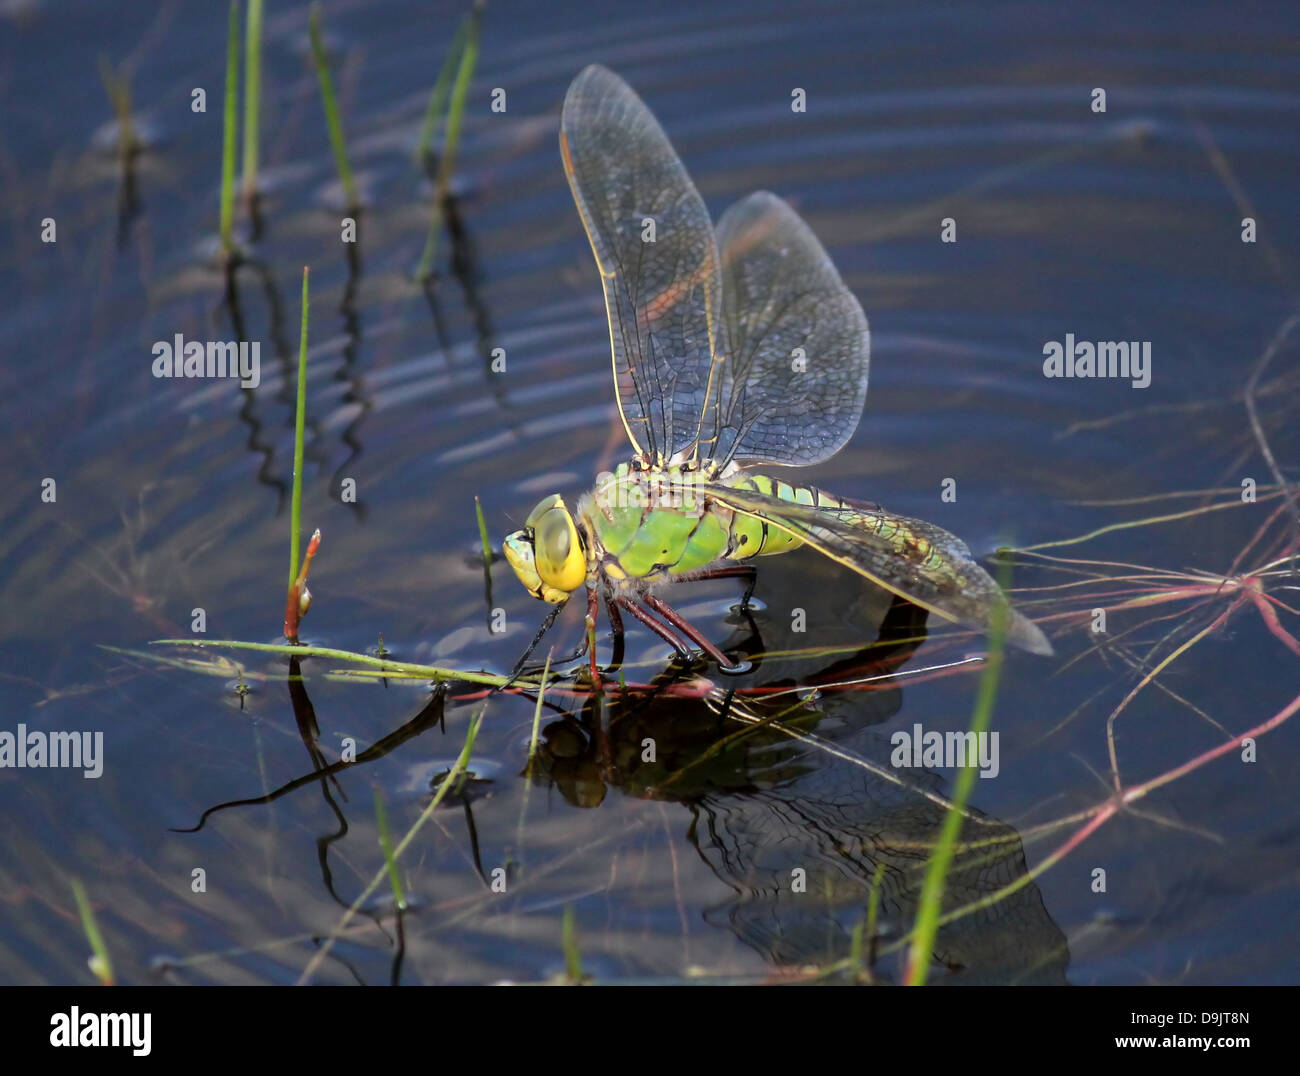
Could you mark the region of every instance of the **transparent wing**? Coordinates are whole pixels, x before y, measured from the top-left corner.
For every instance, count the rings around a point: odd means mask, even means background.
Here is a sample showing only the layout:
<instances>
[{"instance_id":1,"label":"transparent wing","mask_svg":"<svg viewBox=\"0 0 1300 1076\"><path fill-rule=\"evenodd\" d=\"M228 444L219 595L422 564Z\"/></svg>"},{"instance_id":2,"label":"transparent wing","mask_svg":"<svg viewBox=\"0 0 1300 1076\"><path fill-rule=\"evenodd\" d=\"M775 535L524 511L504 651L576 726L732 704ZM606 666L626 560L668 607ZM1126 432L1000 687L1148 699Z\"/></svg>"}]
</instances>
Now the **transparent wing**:
<instances>
[{"instance_id":1,"label":"transparent wing","mask_svg":"<svg viewBox=\"0 0 1300 1076\"><path fill-rule=\"evenodd\" d=\"M888 513L877 507L861 503L838 509L795 504L776 497L712 482L698 487L698 492L739 513L761 519L874 582L948 620L989 633L995 609L1007 609L1006 638L1009 643L1037 654L1052 654L1052 646L1037 625L1009 606L1007 599L992 577L973 560L965 543L946 531L926 522Z\"/></svg>"},{"instance_id":2,"label":"transparent wing","mask_svg":"<svg viewBox=\"0 0 1300 1076\"><path fill-rule=\"evenodd\" d=\"M742 462L809 465L831 457L850 439L858 424L866 397L869 362L869 332L866 317L815 235L785 202L769 192L756 192L727 210L716 229L722 264L723 318L730 351L725 367L717 427L701 445L701 453L723 462L733 457Z\"/></svg>"},{"instance_id":3,"label":"transparent wing","mask_svg":"<svg viewBox=\"0 0 1300 1076\"><path fill-rule=\"evenodd\" d=\"M695 444L707 408L716 406L718 389L710 384L720 313L720 278L717 248L709 215L694 185L654 116L630 87L609 70L593 64L580 73L571 84L563 106L560 141L565 170L601 274L609 323L614 373L621 413L629 436L637 449L666 457Z\"/></svg>"}]
</instances>

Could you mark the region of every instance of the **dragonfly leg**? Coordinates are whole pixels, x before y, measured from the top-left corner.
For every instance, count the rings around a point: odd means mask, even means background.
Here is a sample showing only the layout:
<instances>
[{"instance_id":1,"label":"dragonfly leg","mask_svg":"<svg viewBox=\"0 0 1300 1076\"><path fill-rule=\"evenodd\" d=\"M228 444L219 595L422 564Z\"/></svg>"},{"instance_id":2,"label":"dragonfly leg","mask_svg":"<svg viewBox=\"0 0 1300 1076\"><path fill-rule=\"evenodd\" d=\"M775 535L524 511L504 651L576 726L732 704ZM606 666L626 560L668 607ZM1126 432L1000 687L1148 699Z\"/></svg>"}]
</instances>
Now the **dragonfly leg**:
<instances>
[{"instance_id":1,"label":"dragonfly leg","mask_svg":"<svg viewBox=\"0 0 1300 1076\"><path fill-rule=\"evenodd\" d=\"M584 627L584 639L588 652L589 667L593 689L599 691L603 683L597 666L597 649L595 639L595 629L599 612L599 596L596 587L589 586L587 590L587 611Z\"/></svg>"},{"instance_id":2,"label":"dragonfly leg","mask_svg":"<svg viewBox=\"0 0 1300 1076\"><path fill-rule=\"evenodd\" d=\"M742 569L747 572L748 580L746 588L741 600L740 609L748 614L749 603L753 596L757 581L758 576L757 567L750 565L746 565Z\"/></svg>"},{"instance_id":3,"label":"dragonfly leg","mask_svg":"<svg viewBox=\"0 0 1300 1076\"><path fill-rule=\"evenodd\" d=\"M689 658L693 656L689 645L667 627L657 621L637 605L629 598L621 597L615 599L618 606L630 612L640 621L669 643L680 656Z\"/></svg>"},{"instance_id":4,"label":"dragonfly leg","mask_svg":"<svg viewBox=\"0 0 1300 1076\"><path fill-rule=\"evenodd\" d=\"M735 669L736 665L718 649L701 633L672 608L652 594L646 594L643 599L647 605L698 646L717 662L723 670Z\"/></svg>"},{"instance_id":5,"label":"dragonfly leg","mask_svg":"<svg viewBox=\"0 0 1300 1076\"><path fill-rule=\"evenodd\" d=\"M740 604L740 611L747 612L756 586L758 575L757 566L750 564L742 564L709 569L705 569L685 577L682 581L701 581L728 578L746 578L748 582Z\"/></svg>"},{"instance_id":6,"label":"dragonfly leg","mask_svg":"<svg viewBox=\"0 0 1300 1076\"><path fill-rule=\"evenodd\" d=\"M493 690L499 692L504 690L512 684L525 670L526 663L543 638L553 625L567 602L561 602L555 606L547 616L527 648L516 663L508 679L501 685Z\"/></svg>"},{"instance_id":7,"label":"dragonfly leg","mask_svg":"<svg viewBox=\"0 0 1300 1076\"><path fill-rule=\"evenodd\" d=\"M624 658L624 629L621 615L618 610L618 606L609 592L605 595L607 612L611 626L613 651L609 668L616 670L622 665Z\"/></svg>"}]
</instances>

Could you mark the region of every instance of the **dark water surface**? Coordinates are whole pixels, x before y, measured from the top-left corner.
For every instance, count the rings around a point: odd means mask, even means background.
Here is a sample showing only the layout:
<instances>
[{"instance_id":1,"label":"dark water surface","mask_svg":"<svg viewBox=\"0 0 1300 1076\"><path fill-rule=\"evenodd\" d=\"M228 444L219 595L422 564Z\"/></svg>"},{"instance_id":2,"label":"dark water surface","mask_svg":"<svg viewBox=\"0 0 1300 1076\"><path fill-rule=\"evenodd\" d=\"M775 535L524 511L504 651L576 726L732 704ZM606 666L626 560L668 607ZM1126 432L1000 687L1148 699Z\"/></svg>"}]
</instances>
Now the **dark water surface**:
<instances>
[{"instance_id":1,"label":"dark water surface","mask_svg":"<svg viewBox=\"0 0 1300 1076\"><path fill-rule=\"evenodd\" d=\"M1295 478L1299 214L1300 20L1284 7L1079 5L845 5L731 4L491 5L456 178L458 240L441 237L438 281L427 294L410 282L428 230L431 186L411 161L425 101L463 7L409 2L325 5L350 152L368 203L354 272L339 241L341 197L305 45L306 4L270 3L264 60L265 229L228 305L214 264L226 13L222 4L6 4L0 17L0 668L4 731L101 731L104 771L0 768L0 982L88 982L87 948L68 879L85 882L121 982L295 982L378 870L375 789L398 836L413 824L482 710L471 783L450 795L400 858L410 909L397 922L386 880L310 974L314 982L540 981L564 971L560 925L571 906L585 972L605 981L760 980L841 961L878 883L874 974L896 982L922 874L956 771L891 766L893 733L967 727L984 641L922 619L806 551L761 563L756 627L769 656L745 679L677 668L655 636L630 634L627 677L663 689L595 705L575 693L547 698L539 776L524 780L534 699L421 682L341 680L342 662L309 658L300 685L273 654L149 648L150 640L188 635L201 608L208 638L281 641L301 268L313 276L303 528L323 531L305 640L352 651L385 644L396 658L471 670L508 671L545 612L498 561L487 601L473 506L478 495L496 543L548 492L577 496L622 455L599 281L561 170L555 135L565 86L589 62L612 66L640 92L665 126L714 215L754 188L775 190L803 213L866 308L873 334L871 386L861 430L808 481L947 526L981 555L1221 503L1227 507L1040 551L1087 566L1016 558L1019 599L1053 636L1056 658L1009 655L998 702L999 774L977 784L945 907L977 906L939 934L936 981L1097 983L1294 982L1300 969L1300 723L1286 722L1212 762L1193 759L1284 711L1300 691L1297 623L1298 580L1277 563L1295 528L1247 414L1249 378L1276 338L1251 399L1278 469ZM261 386L153 378L153 342L235 338L261 342ZM1066 338L1150 342L1152 383L1044 378L1043 346ZM149 142L125 191L97 61L127 66L139 126ZM710 582L672 597L712 638L754 648L731 585ZM1116 787L1126 788L1175 777L1093 828ZM793 693L792 688L871 676L873 689ZM562 619L556 653L576 643L581 616ZM1147 586L1179 600L1123 610ZM779 725L746 731L742 717L780 717ZM324 776L352 742L359 761Z\"/></svg>"}]
</instances>

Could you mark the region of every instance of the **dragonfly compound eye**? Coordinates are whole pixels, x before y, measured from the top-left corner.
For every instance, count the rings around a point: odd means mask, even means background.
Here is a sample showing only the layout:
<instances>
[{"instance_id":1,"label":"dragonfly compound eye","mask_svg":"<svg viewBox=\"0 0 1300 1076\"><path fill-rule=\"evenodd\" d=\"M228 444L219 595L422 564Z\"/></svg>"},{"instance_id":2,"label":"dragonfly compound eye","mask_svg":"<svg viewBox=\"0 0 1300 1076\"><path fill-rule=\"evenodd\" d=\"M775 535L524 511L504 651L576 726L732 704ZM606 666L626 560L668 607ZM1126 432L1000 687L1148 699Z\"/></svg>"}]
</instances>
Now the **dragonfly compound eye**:
<instances>
[{"instance_id":1,"label":"dragonfly compound eye","mask_svg":"<svg viewBox=\"0 0 1300 1076\"><path fill-rule=\"evenodd\" d=\"M526 589L536 598L554 604L562 603L586 581L586 567L584 550L573 519L560 495L552 495L538 504L528 516L523 528L508 535L502 544L505 557Z\"/></svg>"},{"instance_id":2,"label":"dragonfly compound eye","mask_svg":"<svg viewBox=\"0 0 1300 1076\"><path fill-rule=\"evenodd\" d=\"M542 503L534 513L537 517L533 525L534 535L534 552L536 569L542 581L549 587L567 594L580 588L586 580L586 558L573 518L562 500L557 496Z\"/></svg>"}]
</instances>

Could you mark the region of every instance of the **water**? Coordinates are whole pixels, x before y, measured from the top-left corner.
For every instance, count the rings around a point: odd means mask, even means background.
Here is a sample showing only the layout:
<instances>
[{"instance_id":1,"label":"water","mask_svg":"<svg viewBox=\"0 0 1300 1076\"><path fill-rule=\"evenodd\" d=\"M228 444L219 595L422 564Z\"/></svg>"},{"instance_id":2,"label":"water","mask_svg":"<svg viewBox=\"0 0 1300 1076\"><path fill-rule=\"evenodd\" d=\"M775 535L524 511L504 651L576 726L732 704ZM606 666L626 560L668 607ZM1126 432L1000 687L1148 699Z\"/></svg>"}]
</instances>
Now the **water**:
<instances>
[{"instance_id":1,"label":"water","mask_svg":"<svg viewBox=\"0 0 1300 1076\"><path fill-rule=\"evenodd\" d=\"M3 191L0 596L5 729L102 731L104 772L0 768L6 834L0 873L0 979L76 983L90 978L68 876L85 881L121 982L295 982L382 865L373 802L380 789L395 835L413 825L485 702L474 685L328 678L343 663L311 658L301 686L277 657L148 646L191 631L201 608L208 638L277 642L283 608L300 270L310 263L312 306L304 528L323 530L306 640L353 651L384 644L397 659L500 672L511 667L545 612L498 561L487 601L472 506L477 494L497 542L547 492L580 493L625 451L613 404L600 286L561 171L555 136L563 90L582 65L600 61L628 78L659 116L714 214L757 187L790 199L822 238L873 325L872 384L859 434L809 481L947 526L981 555L1236 498L1244 478L1260 484L1259 503L1111 533L1048 555L1222 575L1278 503L1242 395L1257 361L1296 309L1295 137L1300 81L1294 15L1201 6L1136 15L1126 6L789 10L788 4L616 6L593 24L587 7L488 10L457 176L459 242L441 238L439 281L428 296L409 282L428 228L429 184L410 162L426 97L462 9L453 5L331 3L326 12L350 153L367 201L355 271L340 240L340 196L305 44L305 6L273 7L265 48L265 229L230 307L209 261L216 222L225 11L197 3L153 11L11 5L0 25ZM547 696L537 773L525 782L533 699L490 699L465 787L453 790L401 859L409 908L399 940L385 879L310 976L324 982L538 981L562 972L561 918L572 906L584 969L601 980L761 980L842 960L877 884L876 977L896 982L922 864L956 771L891 766L894 733L967 726L983 643L939 629L917 647L918 617L807 553L763 562L753 626L731 612L737 588L718 582L671 597L726 652L777 651L740 678L677 669L653 635L629 635L627 679L663 684L653 698ZM1295 722L1153 791L1023 888L945 929L936 952L937 981L1286 982L1297 976ZM959 861L949 899L967 904L1042 866L1112 794L1107 719L1150 668L1216 620L1233 595L1127 611L1095 581L1078 593L1037 591L1058 658L1010 657L998 702L999 776L977 782L966 832L992 840L988 862ZM1159 673L1114 719L1114 750L1124 788L1157 778L1279 712L1296 696L1295 658L1248 601ZM235 338L261 342L259 388L153 378L156 340ZM1151 385L1042 377L1045 343L1078 339L1150 341ZM1279 466L1294 477L1296 340L1286 335L1261 377L1257 412ZM124 194L106 99L86 45L130 70L133 101L149 143ZM1074 579L1042 566L1018 569L1016 584L1041 588ZM1288 532L1284 516L1242 563L1261 565ZM870 676L876 690L793 692L796 687ZM776 714L782 725L741 736L740 718ZM557 656L577 642L580 617L558 627ZM1216 487L1224 494L1099 505ZM1107 634L1091 632L1093 606L1108 609Z\"/></svg>"}]
</instances>

